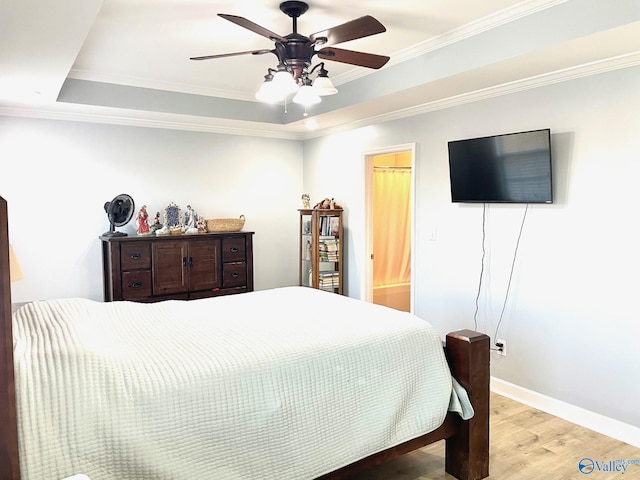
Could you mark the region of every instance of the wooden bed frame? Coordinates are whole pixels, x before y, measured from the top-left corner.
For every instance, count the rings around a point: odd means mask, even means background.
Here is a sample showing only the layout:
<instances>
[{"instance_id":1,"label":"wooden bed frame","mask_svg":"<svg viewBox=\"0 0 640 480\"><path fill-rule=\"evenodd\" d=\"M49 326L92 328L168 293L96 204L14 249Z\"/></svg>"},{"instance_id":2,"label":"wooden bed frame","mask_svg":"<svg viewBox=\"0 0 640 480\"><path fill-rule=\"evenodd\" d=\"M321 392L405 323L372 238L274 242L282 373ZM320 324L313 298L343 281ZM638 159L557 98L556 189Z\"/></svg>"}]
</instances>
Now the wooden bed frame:
<instances>
[{"instance_id":1,"label":"wooden bed frame","mask_svg":"<svg viewBox=\"0 0 640 480\"><path fill-rule=\"evenodd\" d=\"M440 427L432 432L366 458L323 476L319 480L333 480L344 479L394 458L439 440L446 440L445 470L459 480L479 480L488 476L489 460L489 339L486 335L469 330L463 330L447 334L445 352L453 374L458 381L468 391L475 413L472 419L463 422L457 414L449 413ZM20 480L20 473L12 337L11 302L7 202L0 196L0 332L0 480Z\"/></svg>"}]
</instances>

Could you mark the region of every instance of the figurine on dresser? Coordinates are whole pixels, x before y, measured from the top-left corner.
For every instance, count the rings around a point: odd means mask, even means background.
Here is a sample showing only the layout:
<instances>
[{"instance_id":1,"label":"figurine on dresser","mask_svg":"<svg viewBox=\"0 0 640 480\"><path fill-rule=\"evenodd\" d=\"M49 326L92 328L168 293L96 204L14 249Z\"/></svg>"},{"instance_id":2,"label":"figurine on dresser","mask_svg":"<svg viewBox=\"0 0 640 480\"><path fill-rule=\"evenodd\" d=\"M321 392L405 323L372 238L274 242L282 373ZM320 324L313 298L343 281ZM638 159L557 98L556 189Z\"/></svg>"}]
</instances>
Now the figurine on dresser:
<instances>
[{"instance_id":1,"label":"figurine on dresser","mask_svg":"<svg viewBox=\"0 0 640 480\"><path fill-rule=\"evenodd\" d=\"M138 214L136 222L137 222L137 235L147 235L151 234L150 229L148 222L148 214L146 209L146 205L143 205L140 210Z\"/></svg>"},{"instance_id":2,"label":"figurine on dresser","mask_svg":"<svg viewBox=\"0 0 640 480\"><path fill-rule=\"evenodd\" d=\"M205 219L200 216L199 215L197 222L197 229L198 233L205 233L207 232L206 228Z\"/></svg>"},{"instance_id":3,"label":"figurine on dresser","mask_svg":"<svg viewBox=\"0 0 640 480\"><path fill-rule=\"evenodd\" d=\"M157 212L154 219L154 223L150 226L150 234L154 234L163 227L160 221L160 212Z\"/></svg>"},{"instance_id":4,"label":"figurine on dresser","mask_svg":"<svg viewBox=\"0 0 640 480\"><path fill-rule=\"evenodd\" d=\"M197 213L192 209L191 205L187 205L187 209L185 213L184 214L184 218L183 225L187 228L189 228L196 227L197 217L198 219Z\"/></svg>"},{"instance_id":5,"label":"figurine on dresser","mask_svg":"<svg viewBox=\"0 0 640 480\"><path fill-rule=\"evenodd\" d=\"M187 208L184 214L183 229L184 233L198 233L198 216L191 206L192 205L187 205Z\"/></svg>"}]
</instances>

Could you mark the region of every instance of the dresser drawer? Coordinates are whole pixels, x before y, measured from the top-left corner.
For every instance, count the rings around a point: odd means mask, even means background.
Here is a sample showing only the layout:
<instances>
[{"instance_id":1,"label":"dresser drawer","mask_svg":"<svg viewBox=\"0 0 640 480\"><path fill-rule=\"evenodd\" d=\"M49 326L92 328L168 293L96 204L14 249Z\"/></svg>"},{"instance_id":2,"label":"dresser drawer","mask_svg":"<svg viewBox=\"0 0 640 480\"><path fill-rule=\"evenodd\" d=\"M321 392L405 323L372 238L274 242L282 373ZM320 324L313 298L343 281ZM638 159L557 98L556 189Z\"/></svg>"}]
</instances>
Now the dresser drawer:
<instances>
[{"instance_id":1,"label":"dresser drawer","mask_svg":"<svg viewBox=\"0 0 640 480\"><path fill-rule=\"evenodd\" d=\"M222 239L222 263L231 262L240 262L246 260L245 237L230 237Z\"/></svg>"},{"instance_id":2,"label":"dresser drawer","mask_svg":"<svg viewBox=\"0 0 640 480\"><path fill-rule=\"evenodd\" d=\"M126 242L121 245L121 270L123 271L141 269L147 269L151 267L151 244L148 242L132 242L126 243Z\"/></svg>"},{"instance_id":3,"label":"dresser drawer","mask_svg":"<svg viewBox=\"0 0 640 480\"><path fill-rule=\"evenodd\" d=\"M223 278L222 282L223 288L239 287L247 285L247 266L245 262L239 262L237 263L228 263L223 265Z\"/></svg>"},{"instance_id":4,"label":"dresser drawer","mask_svg":"<svg viewBox=\"0 0 640 480\"><path fill-rule=\"evenodd\" d=\"M151 294L151 273L150 269L145 271L140 271L122 272L122 295L124 300L150 296Z\"/></svg>"}]
</instances>

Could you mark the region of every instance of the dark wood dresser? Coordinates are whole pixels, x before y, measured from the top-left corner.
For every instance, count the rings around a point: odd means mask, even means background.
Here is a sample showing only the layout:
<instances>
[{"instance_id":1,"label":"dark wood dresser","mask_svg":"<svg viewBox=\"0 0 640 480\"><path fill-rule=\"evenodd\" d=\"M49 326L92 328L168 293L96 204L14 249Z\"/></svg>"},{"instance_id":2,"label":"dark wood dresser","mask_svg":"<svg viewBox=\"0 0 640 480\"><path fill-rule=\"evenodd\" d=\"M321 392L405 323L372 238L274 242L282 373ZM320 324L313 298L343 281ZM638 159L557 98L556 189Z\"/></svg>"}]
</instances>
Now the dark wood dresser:
<instances>
[{"instance_id":1,"label":"dark wood dresser","mask_svg":"<svg viewBox=\"0 0 640 480\"><path fill-rule=\"evenodd\" d=\"M253 231L232 233L206 233L189 235L143 236L99 236L102 244L104 287L104 301L127 301L152 302L170 299L181 299L186 300L253 291L253 252L252 245Z\"/></svg>"}]
</instances>

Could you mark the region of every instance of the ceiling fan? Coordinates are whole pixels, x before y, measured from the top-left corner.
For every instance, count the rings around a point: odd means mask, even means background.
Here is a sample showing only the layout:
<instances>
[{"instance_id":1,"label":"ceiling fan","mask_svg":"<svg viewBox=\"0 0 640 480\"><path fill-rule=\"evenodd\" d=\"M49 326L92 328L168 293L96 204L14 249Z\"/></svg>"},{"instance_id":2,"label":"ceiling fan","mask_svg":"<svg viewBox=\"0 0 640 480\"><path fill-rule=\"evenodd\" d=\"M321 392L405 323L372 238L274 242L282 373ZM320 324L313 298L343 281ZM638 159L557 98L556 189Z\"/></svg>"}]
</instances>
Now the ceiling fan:
<instances>
[{"instance_id":1,"label":"ceiling fan","mask_svg":"<svg viewBox=\"0 0 640 480\"><path fill-rule=\"evenodd\" d=\"M372 16L364 16L334 27L314 33L307 37L297 32L297 19L309 9L308 5L301 1L285 1L280 4L280 10L291 18L293 22L293 32L284 36L275 33L243 17L226 14L217 14L221 17L253 32L272 40L275 45L275 49L264 49L195 57L189 59L194 60L206 60L247 54L258 55L269 53L275 54L279 62L279 68L284 67L291 73L296 81L307 74L306 70L311 64L314 54L322 59L375 69L379 69L389 61L391 57L343 49L330 46L316 50L316 48L326 44L337 44L385 32L386 28Z\"/></svg>"}]
</instances>

